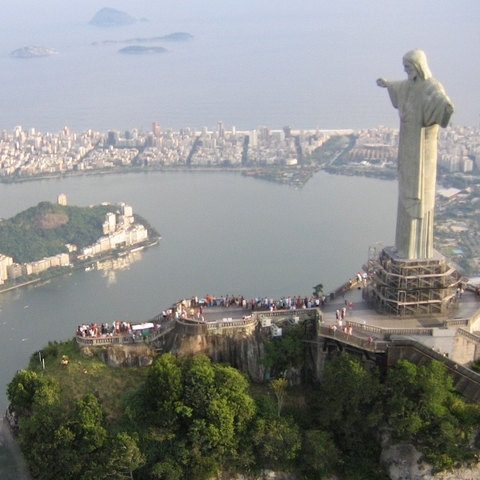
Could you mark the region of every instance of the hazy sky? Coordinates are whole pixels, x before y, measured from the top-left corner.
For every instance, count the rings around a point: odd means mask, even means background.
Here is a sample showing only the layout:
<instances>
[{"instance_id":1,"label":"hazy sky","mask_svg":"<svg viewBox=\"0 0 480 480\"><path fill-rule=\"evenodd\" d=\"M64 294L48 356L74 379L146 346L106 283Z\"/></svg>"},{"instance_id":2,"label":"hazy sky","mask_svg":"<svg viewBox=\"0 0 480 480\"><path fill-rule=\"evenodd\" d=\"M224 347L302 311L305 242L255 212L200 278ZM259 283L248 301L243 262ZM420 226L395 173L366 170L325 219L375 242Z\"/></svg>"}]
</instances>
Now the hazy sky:
<instances>
[{"instance_id":1,"label":"hazy sky","mask_svg":"<svg viewBox=\"0 0 480 480\"><path fill-rule=\"evenodd\" d=\"M128 38L129 31L90 28L85 34L80 31L99 9L106 6L124 11L137 18L148 17L150 30L158 31L158 35L184 30L195 35L204 68L186 69L181 73L192 83L181 84L190 105L194 104L199 118L205 117L205 123L223 119L227 125L232 122L261 124L271 122L299 124L304 116L306 124L318 123L325 128L357 128L398 124L398 119L384 91L375 86L375 79L381 75L394 80L404 78L401 60L404 53L414 48L424 48L433 74L444 86L456 107L453 122L463 125L478 125L480 110L480 27L480 2L473 0L342 0L335 2L316 0L247 0L232 2L224 0L139 0L132 1L69 0L16 0L3 5L0 26L4 43L0 45L0 57L22 46L40 44L60 49L74 45L85 36L85 44L93 39ZM160 116L168 123L188 125L188 111L175 110L174 102L182 92L174 92L177 82L173 80L164 86L173 90L163 98L154 98L159 114L138 103L138 112L132 104L132 121L148 123ZM9 91L0 72L0 99L14 115L12 122L46 123L44 117L20 103L17 110L10 99L18 94ZM64 91L76 92L66 74L64 83L59 83L51 94L51 104L64 102L65 112L79 108L72 93L71 102L55 97ZM26 95L42 83L42 77L24 77ZM92 77L89 89L94 95L108 75ZM59 122L76 124L67 114ZM81 100L83 82L79 82L77 103ZM104 110L111 107L115 119L114 105L105 101ZM206 86L195 91L197 81L203 81ZM7 123L6 113L0 115L0 123ZM96 114L92 106L91 117L94 125ZM139 93L132 88L131 97Z\"/></svg>"}]
</instances>

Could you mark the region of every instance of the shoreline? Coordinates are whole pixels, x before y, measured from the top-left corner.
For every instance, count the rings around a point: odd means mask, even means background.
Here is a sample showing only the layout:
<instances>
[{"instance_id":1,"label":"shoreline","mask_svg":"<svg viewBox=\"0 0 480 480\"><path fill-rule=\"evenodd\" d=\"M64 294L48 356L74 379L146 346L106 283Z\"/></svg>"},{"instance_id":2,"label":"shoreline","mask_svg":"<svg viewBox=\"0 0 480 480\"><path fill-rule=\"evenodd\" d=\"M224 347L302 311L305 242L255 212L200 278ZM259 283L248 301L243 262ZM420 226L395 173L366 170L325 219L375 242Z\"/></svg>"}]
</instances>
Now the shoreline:
<instances>
[{"instance_id":1,"label":"shoreline","mask_svg":"<svg viewBox=\"0 0 480 480\"><path fill-rule=\"evenodd\" d=\"M0 294L8 292L16 289L22 287L32 284L37 283L43 280L47 280L47 278L43 279L41 278L37 278L26 282L19 283L21 284L11 286L6 288L0 288ZM53 277L48 277L51 278Z\"/></svg>"},{"instance_id":2,"label":"shoreline","mask_svg":"<svg viewBox=\"0 0 480 480\"><path fill-rule=\"evenodd\" d=\"M105 169L106 170L100 169L88 171L41 175L35 175L23 177L0 177L0 184L13 184L37 181L42 180L47 180L63 178L88 176L118 174L125 174L159 172L172 172L177 171L181 172L196 171L206 171L210 172L219 171L242 172L252 169L245 167L222 167L218 168L214 167L194 167L182 166L180 167L169 167L147 168L133 168L129 167L128 169L121 168Z\"/></svg>"},{"instance_id":3,"label":"shoreline","mask_svg":"<svg viewBox=\"0 0 480 480\"><path fill-rule=\"evenodd\" d=\"M56 274L52 272L44 277L40 277L5 288L0 288L0 295L4 293L36 283L49 280L52 278L61 276L83 268L88 264L99 261L102 261L114 258L120 255L118 251L113 254L97 257L82 261L71 265L71 269L68 271L61 271ZM144 245L139 246L123 251L124 255L128 255L130 253L139 251L159 244L161 237L161 236Z\"/></svg>"},{"instance_id":4,"label":"shoreline","mask_svg":"<svg viewBox=\"0 0 480 480\"><path fill-rule=\"evenodd\" d=\"M335 167L325 164L299 165L292 167L279 166L271 168L263 166L214 167L202 166L177 166L138 168L133 167L106 169L100 169L88 171L63 173L59 174L37 175L26 177L0 177L0 184L19 184L44 180L65 179L71 177L98 176L119 174L123 175L132 174L145 174L161 172L169 173L176 172L183 173L187 172L194 173L200 172L213 173L237 173L249 177L282 185L295 186L304 186L314 174L323 171L331 175L350 176L359 176L381 180L391 181L397 179L396 172L355 169L347 166ZM292 174L294 178L285 179L284 174Z\"/></svg>"},{"instance_id":5,"label":"shoreline","mask_svg":"<svg viewBox=\"0 0 480 480\"><path fill-rule=\"evenodd\" d=\"M100 169L93 171L72 172L68 173L41 175L37 175L26 177L0 177L0 184L17 184L44 180L48 180L73 177L96 176L118 174L132 174L164 172L205 172L210 173L223 172L238 173L245 175L249 172L254 172L254 174L248 176L285 185L299 185L299 181L283 182L269 177L269 175L283 173L296 173L308 171L311 175L300 184L304 185L313 174L325 168L322 165L266 168L267 167L251 166L225 167L189 166L183 165L176 167L132 168L117 168L105 170Z\"/></svg>"}]
</instances>

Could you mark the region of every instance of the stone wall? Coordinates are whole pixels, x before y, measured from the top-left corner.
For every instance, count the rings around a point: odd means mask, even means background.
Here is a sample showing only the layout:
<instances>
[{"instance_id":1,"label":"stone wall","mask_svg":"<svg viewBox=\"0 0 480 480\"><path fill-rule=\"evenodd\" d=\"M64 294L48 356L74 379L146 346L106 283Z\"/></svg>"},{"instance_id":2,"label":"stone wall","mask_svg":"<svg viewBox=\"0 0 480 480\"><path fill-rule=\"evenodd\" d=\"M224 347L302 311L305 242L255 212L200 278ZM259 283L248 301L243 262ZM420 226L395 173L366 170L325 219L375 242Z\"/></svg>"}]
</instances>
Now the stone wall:
<instances>
[{"instance_id":1,"label":"stone wall","mask_svg":"<svg viewBox=\"0 0 480 480\"><path fill-rule=\"evenodd\" d=\"M466 331L460 331L460 328L455 335L453 346L452 359L456 362L464 366L468 366L471 362L480 357L480 338Z\"/></svg>"}]
</instances>

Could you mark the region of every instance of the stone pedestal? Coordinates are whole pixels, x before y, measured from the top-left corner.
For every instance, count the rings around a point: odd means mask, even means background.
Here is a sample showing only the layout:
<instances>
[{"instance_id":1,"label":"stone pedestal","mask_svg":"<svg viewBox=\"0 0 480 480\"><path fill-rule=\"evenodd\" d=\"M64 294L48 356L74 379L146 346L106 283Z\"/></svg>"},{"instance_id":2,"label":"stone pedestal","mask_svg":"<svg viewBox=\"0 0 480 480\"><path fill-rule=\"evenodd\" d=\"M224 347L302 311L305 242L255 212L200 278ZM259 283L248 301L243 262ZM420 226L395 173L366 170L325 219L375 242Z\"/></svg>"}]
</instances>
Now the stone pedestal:
<instances>
[{"instance_id":1,"label":"stone pedestal","mask_svg":"<svg viewBox=\"0 0 480 480\"><path fill-rule=\"evenodd\" d=\"M443 255L435 250L433 258L427 259L402 259L397 256L396 251L393 247L384 247L374 265L371 281L368 290L368 297L377 311L382 314L401 316L445 316L454 303L461 276L446 259Z\"/></svg>"}]
</instances>

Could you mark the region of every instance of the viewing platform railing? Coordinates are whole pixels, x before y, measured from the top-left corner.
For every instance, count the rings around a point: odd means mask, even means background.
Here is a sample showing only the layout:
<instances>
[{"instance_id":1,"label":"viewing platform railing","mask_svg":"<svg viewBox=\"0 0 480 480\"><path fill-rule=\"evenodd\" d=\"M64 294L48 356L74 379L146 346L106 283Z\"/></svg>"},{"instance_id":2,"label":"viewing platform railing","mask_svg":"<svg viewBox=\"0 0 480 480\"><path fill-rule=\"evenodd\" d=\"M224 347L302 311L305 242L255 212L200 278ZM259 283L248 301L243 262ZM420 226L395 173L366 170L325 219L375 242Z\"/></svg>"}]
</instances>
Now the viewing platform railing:
<instances>
[{"instance_id":1,"label":"viewing platform railing","mask_svg":"<svg viewBox=\"0 0 480 480\"><path fill-rule=\"evenodd\" d=\"M378 334L382 335L384 340L389 340L391 335L433 335L433 328L425 327L427 328L385 328L376 326L347 320L346 324L354 328L355 329Z\"/></svg>"},{"instance_id":2,"label":"viewing platform railing","mask_svg":"<svg viewBox=\"0 0 480 480\"><path fill-rule=\"evenodd\" d=\"M95 337L84 337L80 335L76 335L76 340L79 345L86 346L103 346L114 345L133 344L133 336L130 334L121 334L123 335L118 335Z\"/></svg>"},{"instance_id":3,"label":"viewing platform railing","mask_svg":"<svg viewBox=\"0 0 480 480\"><path fill-rule=\"evenodd\" d=\"M208 332L218 332L219 330L230 329L241 329L252 326L256 325L257 321L255 314L245 318L239 319L222 319L215 322L210 322L206 324Z\"/></svg>"},{"instance_id":4,"label":"viewing platform railing","mask_svg":"<svg viewBox=\"0 0 480 480\"><path fill-rule=\"evenodd\" d=\"M373 352L382 353L386 352L389 342L383 340L367 339L346 333L338 329L334 329L328 326L321 325L318 333L320 336L337 340L343 343Z\"/></svg>"}]
</instances>

